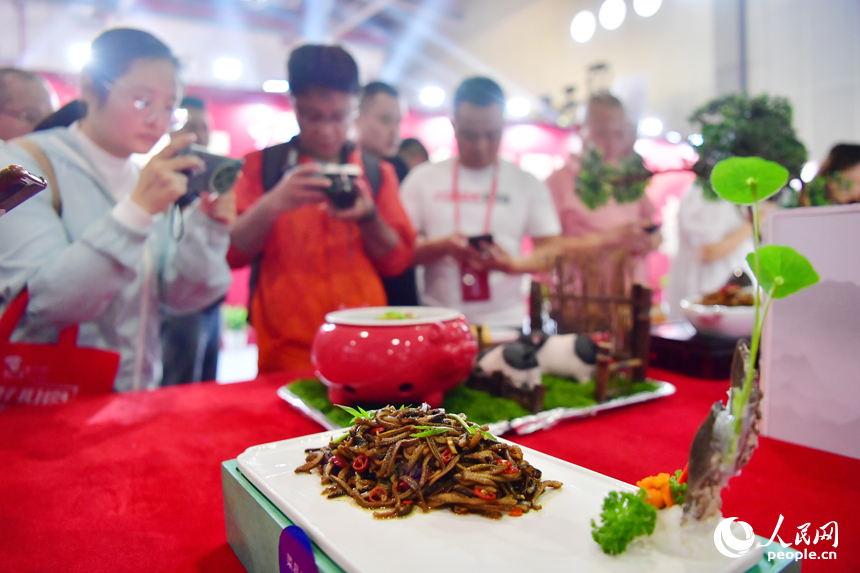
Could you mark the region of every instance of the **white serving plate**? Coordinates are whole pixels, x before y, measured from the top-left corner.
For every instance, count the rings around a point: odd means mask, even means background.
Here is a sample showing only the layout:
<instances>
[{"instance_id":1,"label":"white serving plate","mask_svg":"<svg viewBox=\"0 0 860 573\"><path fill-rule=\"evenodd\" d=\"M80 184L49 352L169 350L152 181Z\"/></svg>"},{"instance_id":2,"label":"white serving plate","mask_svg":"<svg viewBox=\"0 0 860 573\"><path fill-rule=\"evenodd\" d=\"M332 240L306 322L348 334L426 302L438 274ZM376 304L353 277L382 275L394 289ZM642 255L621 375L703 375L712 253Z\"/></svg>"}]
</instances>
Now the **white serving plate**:
<instances>
[{"instance_id":1,"label":"white serving plate","mask_svg":"<svg viewBox=\"0 0 860 573\"><path fill-rule=\"evenodd\" d=\"M702 296L697 295L680 301L683 316L693 325L700 334L714 335L735 338L750 337L752 332L755 320L755 308L751 306L741 306L707 305L701 304Z\"/></svg>"},{"instance_id":2,"label":"white serving plate","mask_svg":"<svg viewBox=\"0 0 860 573\"><path fill-rule=\"evenodd\" d=\"M319 476L315 474L295 474L293 469L305 461L304 449L323 447L343 429L249 448L236 459L241 472L293 522L304 529L310 537L332 560L349 573L428 573L469 571L474 572L588 571L612 573L642 572L665 573L739 573L748 570L758 562L762 551L754 551L737 560L717 555L706 560L685 559L652 551L613 557L604 554L591 537L590 519L598 517L604 496L611 490L636 490L633 486L521 446L526 460L542 471L545 478L562 481L565 486L559 490L551 490L539 499L544 509L517 518L505 517L500 520L492 520L476 515L458 516L445 509L424 514L417 508L407 519L375 520L371 512L358 508L350 499L329 500L322 496Z\"/></svg>"}]
</instances>

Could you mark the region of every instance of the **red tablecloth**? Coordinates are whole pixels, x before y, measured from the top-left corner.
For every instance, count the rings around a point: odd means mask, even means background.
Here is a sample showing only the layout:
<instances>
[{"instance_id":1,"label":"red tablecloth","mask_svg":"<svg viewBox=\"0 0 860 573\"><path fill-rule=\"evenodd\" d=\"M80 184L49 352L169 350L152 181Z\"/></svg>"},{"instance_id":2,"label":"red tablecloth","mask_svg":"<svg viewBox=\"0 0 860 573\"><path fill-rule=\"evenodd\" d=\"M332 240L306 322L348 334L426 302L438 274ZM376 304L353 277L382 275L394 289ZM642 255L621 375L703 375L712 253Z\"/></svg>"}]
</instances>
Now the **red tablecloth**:
<instances>
[{"instance_id":1,"label":"red tablecloth","mask_svg":"<svg viewBox=\"0 0 860 573\"><path fill-rule=\"evenodd\" d=\"M205 384L85 399L45 410L23 409L0 412L3 471L0 480L0 571L208 571L242 572L242 567L225 540L219 463L236 457L249 446L314 433L321 429L276 397L276 389L292 376L269 376L253 382L224 386ZM782 513L785 517L779 536L793 544L798 525L810 522L810 531L834 519L840 527L836 562L804 561L803 571L860 571L860 484L860 461L764 438L743 476L732 481L724 496L724 514L750 523L758 534L769 537ZM679 390L674 396L577 421L513 440L563 459L628 482L655 473L683 467L692 436L713 402L725 396L727 383L698 381L654 370L653 377L673 382Z\"/></svg>"}]
</instances>

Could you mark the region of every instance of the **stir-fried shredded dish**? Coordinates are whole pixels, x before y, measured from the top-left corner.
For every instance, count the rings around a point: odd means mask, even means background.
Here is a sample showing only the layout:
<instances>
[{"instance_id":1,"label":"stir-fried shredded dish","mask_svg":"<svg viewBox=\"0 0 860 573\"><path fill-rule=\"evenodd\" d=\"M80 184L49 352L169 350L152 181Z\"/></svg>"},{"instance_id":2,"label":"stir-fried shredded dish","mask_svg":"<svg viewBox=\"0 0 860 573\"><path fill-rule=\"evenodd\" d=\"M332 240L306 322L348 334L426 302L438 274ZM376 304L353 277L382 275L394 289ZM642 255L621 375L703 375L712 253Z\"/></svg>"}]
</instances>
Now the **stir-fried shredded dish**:
<instances>
[{"instance_id":1,"label":"stir-fried shredded dish","mask_svg":"<svg viewBox=\"0 0 860 573\"><path fill-rule=\"evenodd\" d=\"M377 510L373 515L377 518L406 517L416 505L424 511L446 507L456 514L475 513L498 519L505 514L515 517L534 509L539 510L536 500L547 488L561 488L562 482L542 480L540 471L525 461L520 447L500 442L487 432L487 428L467 421L465 415L450 414L424 404L419 408L395 408L388 406L375 412L347 409L356 416L346 434L331 441L327 447L306 450L306 463L297 468L296 473L309 473L315 469L320 475L325 494L330 498L349 496L361 507Z\"/></svg>"}]
</instances>

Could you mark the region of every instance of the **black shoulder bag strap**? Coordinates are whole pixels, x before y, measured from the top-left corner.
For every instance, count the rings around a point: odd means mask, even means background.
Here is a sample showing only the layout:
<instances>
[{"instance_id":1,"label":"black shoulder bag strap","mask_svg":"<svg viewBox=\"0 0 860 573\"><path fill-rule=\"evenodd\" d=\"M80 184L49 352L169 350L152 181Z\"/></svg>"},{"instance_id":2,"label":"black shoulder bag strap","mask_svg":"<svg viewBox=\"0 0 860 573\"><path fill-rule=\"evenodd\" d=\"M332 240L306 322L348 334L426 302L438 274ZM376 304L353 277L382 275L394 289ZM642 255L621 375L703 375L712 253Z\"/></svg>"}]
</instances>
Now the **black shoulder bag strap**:
<instances>
[{"instance_id":1,"label":"black shoulder bag strap","mask_svg":"<svg viewBox=\"0 0 860 573\"><path fill-rule=\"evenodd\" d=\"M266 148L262 152L262 165L261 176L264 193L269 192L281 179L286 172L294 167L298 163L299 149L298 135L289 141L281 144ZM255 289L259 279L260 265L262 253L251 262L251 269L249 281L248 310L248 323L252 324L251 308Z\"/></svg>"}]
</instances>

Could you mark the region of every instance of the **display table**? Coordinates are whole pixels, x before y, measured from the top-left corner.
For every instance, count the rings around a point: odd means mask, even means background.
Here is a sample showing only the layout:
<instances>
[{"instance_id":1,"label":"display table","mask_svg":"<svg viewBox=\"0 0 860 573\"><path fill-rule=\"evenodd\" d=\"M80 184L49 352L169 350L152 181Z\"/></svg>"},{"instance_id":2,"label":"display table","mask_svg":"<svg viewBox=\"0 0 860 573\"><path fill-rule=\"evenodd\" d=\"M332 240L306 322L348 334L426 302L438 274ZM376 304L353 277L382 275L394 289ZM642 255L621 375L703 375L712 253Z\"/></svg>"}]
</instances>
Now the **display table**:
<instances>
[{"instance_id":1,"label":"display table","mask_svg":"<svg viewBox=\"0 0 860 573\"><path fill-rule=\"evenodd\" d=\"M252 382L223 386L203 384L77 400L61 407L0 411L0 439L4 469L0 489L0 571L169 571L240 572L244 569L226 542L221 484L221 462L234 458L249 446L318 432L322 428L302 416L275 395L279 386L307 372L264 377ZM809 533L832 520L840 527L836 562L804 560L803 571L860 571L860 529L856 515L860 502L860 461L764 438L751 462L725 493L724 514L748 522L760 536L770 537L781 513L785 518L778 534L785 542L794 543L797 527L810 522ZM676 395L567 424L512 440L629 483L659 471L684 467L692 437L713 402L724 397L728 382L699 381L652 369L649 376L676 384Z\"/></svg>"}]
</instances>

